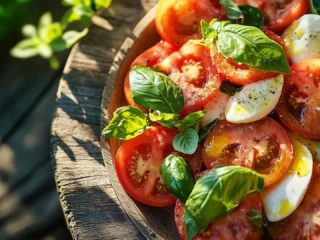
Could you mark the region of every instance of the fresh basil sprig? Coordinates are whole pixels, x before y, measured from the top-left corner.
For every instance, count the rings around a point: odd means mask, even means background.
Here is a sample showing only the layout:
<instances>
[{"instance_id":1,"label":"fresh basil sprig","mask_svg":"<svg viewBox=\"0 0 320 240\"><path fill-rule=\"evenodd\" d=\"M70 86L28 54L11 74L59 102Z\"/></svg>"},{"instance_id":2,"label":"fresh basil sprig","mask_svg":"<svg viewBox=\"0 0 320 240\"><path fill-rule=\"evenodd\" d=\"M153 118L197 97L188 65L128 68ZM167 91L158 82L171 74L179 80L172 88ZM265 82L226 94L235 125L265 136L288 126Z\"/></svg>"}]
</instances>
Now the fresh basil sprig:
<instances>
[{"instance_id":1,"label":"fresh basil sprig","mask_svg":"<svg viewBox=\"0 0 320 240\"><path fill-rule=\"evenodd\" d=\"M209 40L214 43L218 52L222 53L227 58L229 57L238 63L247 65L254 68L266 71L285 73L290 73L290 69L284 52L281 46L274 41L268 38L262 31L255 27L236 24L233 24L229 21L224 21L212 20L209 24L202 20L201 27L204 28L201 33L205 33L204 39L197 43L207 45ZM205 36L209 36L208 41ZM198 42L195 39L194 43Z\"/></svg>"},{"instance_id":2,"label":"fresh basil sprig","mask_svg":"<svg viewBox=\"0 0 320 240\"><path fill-rule=\"evenodd\" d=\"M210 131L213 126L215 125L218 120L219 119L216 119L206 125L205 127L200 129L198 134L199 136L199 141L203 140L207 135Z\"/></svg>"},{"instance_id":3,"label":"fresh basil sprig","mask_svg":"<svg viewBox=\"0 0 320 240\"><path fill-rule=\"evenodd\" d=\"M239 93L243 88L243 86L235 85L228 81L223 81L220 86L220 91L230 96L231 96L235 95L238 91Z\"/></svg>"},{"instance_id":4,"label":"fresh basil sprig","mask_svg":"<svg viewBox=\"0 0 320 240\"><path fill-rule=\"evenodd\" d=\"M310 0L310 9L313 14L319 14L320 12L320 1L318 0Z\"/></svg>"},{"instance_id":5,"label":"fresh basil sprig","mask_svg":"<svg viewBox=\"0 0 320 240\"><path fill-rule=\"evenodd\" d=\"M157 122L163 126L168 128L172 128L178 126L176 125L180 126L179 123L180 121L177 114L169 113L160 113L162 112L155 110L154 112L153 110L149 112L149 119L153 122Z\"/></svg>"},{"instance_id":6,"label":"fresh basil sprig","mask_svg":"<svg viewBox=\"0 0 320 240\"><path fill-rule=\"evenodd\" d=\"M236 20L241 19L241 21L243 20L244 16L242 12L237 4L231 0L220 0L220 4L222 5L226 12L228 19L232 19Z\"/></svg>"},{"instance_id":7,"label":"fresh basil sprig","mask_svg":"<svg viewBox=\"0 0 320 240\"><path fill-rule=\"evenodd\" d=\"M239 7L242 12L244 16L243 22L242 23L243 25L252 26L256 27L260 29L263 27L264 23L264 16L262 11L258 8L253 7L249 5L241 5Z\"/></svg>"},{"instance_id":8,"label":"fresh basil sprig","mask_svg":"<svg viewBox=\"0 0 320 240\"><path fill-rule=\"evenodd\" d=\"M196 124L201 121L202 117L207 113L204 111L196 111L198 112L194 112L186 116L182 121L182 126L185 128L191 127L195 125Z\"/></svg>"},{"instance_id":9,"label":"fresh basil sprig","mask_svg":"<svg viewBox=\"0 0 320 240\"><path fill-rule=\"evenodd\" d=\"M160 171L162 177L164 181L166 186L171 194L177 197L181 202L185 203L194 186L194 182L191 171L188 165L184 159L180 156L176 156L171 154L165 158L161 166Z\"/></svg>"},{"instance_id":10,"label":"fresh basil sprig","mask_svg":"<svg viewBox=\"0 0 320 240\"><path fill-rule=\"evenodd\" d=\"M146 109L152 109L157 110L164 113L173 113L177 114L183 109L184 105L184 96L182 91L180 87L166 75L151 68L143 66L134 66L130 72L129 77L130 87L133 94L133 100L142 107Z\"/></svg>"},{"instance_id":11,"label":"fresh basil sprig","mask_svg":"<svg viewBox=\"0 0 320 240\"><path fill-rule=\"evenodd\" d=\"M262 212L254 209L252 209L247 212L246 217L252 224L260 229L262 229L263 221L263 216Z\"/></svg>"},{"instance_id":12,"label":"fresh basil sprig","mask_svg":"<svg viewBox=\"0 0 320 240\"><path fill-rule=\"evenodd\" d=\"M206 175L198 179L185 205L185 209L184 224L187 230L188 240L191 240L199 230L204 230L210 222L211 222L229 214L240 203L248 196L263 190L264 186L264 180L261 175L250 169L238 166L226 166L224 167L216 167Z\"/></svg>"},{"instance_id":13,"label":"fresh basil sprig","mask_svg":"<svg viewBox=\"0 0 320 240\"><path fill-rule=\"evenodd\" d=\"M104 128L102 132L103 136L111 138L116 138L126 140L133 138L143 133L146 128L148 124L147 117L138 107L130 106L119 107L114 113L114 118L110 121L109 125Z\"/></svg>"},{"instance_id":14,"label":"fresh basil sprig","mask_svg":"<svg viewBox=\"0 0 320 240\"><path fill-rule=\"evenodd\" d=\"M173 141L173 146L175 150L183 153L191 155L192 154L196 151L197 147L198 147L199 137L197 133L194 129L190 128L187 128L183 130L183 131L176 135Z\"/></svg>"}]
</instances>

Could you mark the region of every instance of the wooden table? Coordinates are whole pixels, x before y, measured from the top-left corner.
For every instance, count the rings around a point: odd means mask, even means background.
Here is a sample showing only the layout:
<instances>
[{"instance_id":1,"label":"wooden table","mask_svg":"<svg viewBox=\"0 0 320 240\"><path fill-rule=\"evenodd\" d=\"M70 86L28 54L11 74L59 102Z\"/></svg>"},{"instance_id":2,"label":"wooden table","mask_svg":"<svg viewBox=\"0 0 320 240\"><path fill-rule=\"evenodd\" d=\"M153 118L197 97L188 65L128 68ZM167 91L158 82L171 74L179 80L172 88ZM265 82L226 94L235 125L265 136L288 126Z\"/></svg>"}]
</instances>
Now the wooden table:
<instances>
[{"instance_id":1,"label":"wooden table","mask_svg":"<svg viewBox=\"0 0 320 240\"><path fill-rule=\"evenodd\" d=\"M73 238L90 240L101 239L144 239L142 235L126 214L119 202L111 185L103 161L100 148L100 116L101 96L108 72L117 51L126 37L130 35L133 28L143 15L156 4L156 0L114 0L111 7L94 18L89 34L77 45L73 49L67 62L57 95L57 107L52 126L51 149L51 157L58 191L65 216L67 222Z\"/></svg>"}]
</instances>

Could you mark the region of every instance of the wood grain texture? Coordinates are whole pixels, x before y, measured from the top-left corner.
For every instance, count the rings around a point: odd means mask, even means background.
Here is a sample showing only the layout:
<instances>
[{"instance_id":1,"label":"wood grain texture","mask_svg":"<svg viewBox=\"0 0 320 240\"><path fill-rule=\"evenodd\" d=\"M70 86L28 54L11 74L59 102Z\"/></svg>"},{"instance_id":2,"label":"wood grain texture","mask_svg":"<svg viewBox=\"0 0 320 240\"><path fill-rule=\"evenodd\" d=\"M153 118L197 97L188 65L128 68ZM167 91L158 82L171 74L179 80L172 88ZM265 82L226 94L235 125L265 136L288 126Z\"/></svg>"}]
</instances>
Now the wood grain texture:
<instances>
[{"instance_id":1,"label":"wood grain texture","mask_svg":"<svg viewBox=\"0 0 320 240\"><path fill-rule=\"evenodd\" d=\"M102 92L111 66L116 53L127 36L132 36L132 29L150 7L155 5L156 1L118 0L113 2L112 6L94 19L88 35L77 45L73 48L63 74L57 96L57 109L52 123L51 152L51 158L60 199L69 228L74 239L144 239L143 235L128 217L121 203L112 186L115 177L107 172L102 157L100 147L100 119Z\"/></svg>"}]
</instances>

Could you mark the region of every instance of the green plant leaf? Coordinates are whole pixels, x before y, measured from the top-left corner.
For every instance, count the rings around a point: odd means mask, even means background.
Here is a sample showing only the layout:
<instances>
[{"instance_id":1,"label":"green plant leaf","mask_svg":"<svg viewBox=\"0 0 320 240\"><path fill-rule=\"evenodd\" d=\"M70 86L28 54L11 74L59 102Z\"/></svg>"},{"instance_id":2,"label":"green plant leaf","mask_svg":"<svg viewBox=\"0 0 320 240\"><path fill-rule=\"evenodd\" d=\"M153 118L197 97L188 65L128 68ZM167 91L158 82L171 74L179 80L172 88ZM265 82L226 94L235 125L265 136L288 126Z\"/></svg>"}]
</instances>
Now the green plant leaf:
<instances>
[{"instance_id":1,"label":"green plant leaf","mask_svg":"<svg viewBox=\"0 0 320 240\"><path fill-rule=\"evenodd\" d=\"M31 24L27 24L23 26L22 29L22 34L26 37L37 37L37 31L35 26Z\"/></svg>"},{"instance_id":2,"label":"green plant leaf","mask_svg":"<svg viewBox=\"0 0 320 240\"><path fill-rule=\"evenodd\" d=\"M182 132L175 136L175 137L173 141L173 146L175 150L189 155L193 154L196 150L198 146L198 144L199 138L197 133L194 129L190 128L187 128L182 131Z\"/></svg>"},{"instance_id":3,"label":"green plant leaf","mask_svg":"<svg viewBox=\"0 0 320 240\"><path fill-rule=\"evenodd\" d=\"M40 45L39 43L38 49L39 55L42 56L42 57L47 59L51 57L53 52L52 51L51 47L47 44L45 43L41 43Z\"/></svg>"},{"instance_id":4,"label":"green plant leaf","mask_svg":"<svg viewBox=\"0 0 320 240\"><path fill-rule=\"evenodd\" d=\"M57 58L52 54L50 58L49 59L49 63L51 68L55 70L57 70L60 66L60 64Z\"/></svg>"},{"instance_id":5,"label":"green plant leaf","mask_svg":"<svg viewBox=\"0 0 320 240\"><path fill-rule=\"evenodd\" d=\"M155 110L157 111L153 111L149 112L149 117L152 122L157 122L163 126L169 128L175 127L179 127L180 125L180 121L177 115L176 114L168 113L160 113L162 112Z\"/></svg>"},{"instance_id":6,"label":"green plant leaf","mask_svg":"<svg viewBox=\"0 0 320 240\"><path fill-rule=\"evenodd\" d=\"M39 36L44 42L49 43L53 41L55 39L61 36L63 32L62 31L62 27L60 23L56 22L48 25L47 26L40 29L39 30Z\"/></svg>"},{"instance_id":7,"label":"green plant leaf","mask_svg":"<svg viewBox=\"0 0 320 240\"><path fill-rule=\"evenodd\" d=\"M261 175L250 169L238 166L228 166L224 167L216 167L207 174L199 178L187 200L185 206L188 216L184 221L186 229L190 229L190 235L188 235L188 239L192 239L197 231L205 229L209 223L231 213L237 205L243 201L247 197L257 192L261 192L264 187L264 180Z\"/></svg>"},{"instance_id":8,"label":"green plant leaf","mask_svg":"<svg viewBox=\"0 0 320 240\"><path fill-rule=\"evenodd\" d=\"M188 165L184 159L180 156L176 156L171 154L172 155L167 156L162 163L160 170L161 175L166 186L170 193L176 197L182 202L185 203L194 186L194 182L192 174L190 169Z\"/></svg>"},{"instance_id":9,"label":"green plant leaf","mask_svg":"<svg viewBox=\"0 0 320 240\"><path fill-rule=\"evenodd\" d=\"M227 81L223 81L220 86L220 91L230 96L234 96L237 92L240 92L243 88L243 86L236 85L231 83L232 82Z\"/></svg>"},{"instance_id":10,"label":"green plant leaf","mask_svg":"<svg viewBox=\"0 0 320 240\"><path fill-rule=\"evenodd\" d=\"M38 47L40 44L41 43L38 38L29 38L21 41L16 45L12 48L10 52L11 56L18 58L23 58L23 59L32 57L38 55L39 53Z\"/></svg>"},{"instance_id":11,"label":"green plant leaf","mask_svg":"<svg viewBox=\"0 0 320 240\"><path fill-rule=\"evenodd\" d=\"M186 116L182 121L182 126L185 128L193 127L195 125L199 122L200 122L202 118L206 113L205 111L196 111L198 112L194 112Z\"/></svg>"},{"instance_id":12,"label":"green plant leaf","mask_svg":"<svg viewBox=\"0 0 320 240\"><path fill-rule=\"evenodd\" d=\"M190 214L186 208L185 207L184 212L183 221L185 226L187 237L188 240L192 240L194 236L198 233L199 229L198 230L197 224L193 217Z\"/></svg>"},{"instance_id":13,"label":"green plant leaf","mask_svg":"<svg viewBox=\"0 0 320 240\"><path fill-rule=\"evenodd\" d=\"M41 29L46 27L51 24L52 24L52 16L51 12L46 12L40 17L38 25L38 30L42 30Z\"/></svg>"},{"instance_id":14,"label":"green plant leaf","mask_svg":"<svg viewBox=\"0 0 320 240\"><path fill-rule=\"evenodd\" d=\"M200 129L198 134L199 136L199 141L203 140L207 135L210 131L211 129L216 123L218 119L216 119L206 125L205 127Z\"/></svg>"},{"instance_id":15,"label":"green plant leaf","mask_svg":"<svg viewBox=\"0 0 320 240\"><path fill-rule=\"evenodd\" d=\"M110 5L112 1L113 0L94 0L94 2L96 6L97 10L101 8L108 8Z\"/></svg>"},{"instance_id":16,"label":"green plant leaf","mask_svg":"<svg viewBox=\"0 0 320 240\"><path fill-rule=\"evenodd\" d=\"M246 217L252 224L260 229L262 229L263 223L263 216L262 212L254 209L252 209L247 212Z\"/></svg>"},{"instance_id":17,"label":"green plant leaf","mask_svg":"<svg viewBox=\"0 0 320 240\"><path fill-rule=\"evenodd\" d=\"M320 1L318 0L310 0L310 9L313 14L319 14L320 12Z\"/></svg>"},{"instance_id":18,"label":"green plant leaf","mask_svg":"<svg viewBox=\"0 0 320 240\"><path fill-rule=\"evenodd\" d=\"M264 16L262 11L258 8L253 7L249 5L241 5L243 6L239 6L239 7L242 12L244 16L244 20L242 24L244 25L257 27L257 28L261 29L263 27L264 23Z\"/></svg>"},{"instance_id":19,"label":"green plant leaf","mask_svg":"<svg viewBox=\"0 0 320 240\"><path fill-rule=\"evenodd\" d=\"M215 22L212 27L214 29L218 32L218 34L214 41L218 52L221 52L226 58L230 57L238 63L243 63L248 65L253 68L259 69L265 71L270 71L284 73L290 73L290 69L283 50L281 46L274 41L270 39L260 30L254 27L235 24L234 25L227 21L223 22Z\"/></svg>"},{"instance_id":20,"label":"green plant leaf","mask_svg":"<svg viewBox=\"0 0 320 240\"><path fill-rule=\"evenodd\" d=\"M132 91L133 95L133 100L142 107L146 109L152 109L157 110L161 112L168 113L174 113L178 114L182 110L184 106L184 98L183 93L179 86L174 82L170 78L164 74L157 71L151 68L143 66L134 66L129 74L130 87Z\"/></svg>"},{"instance_id":21,"label":"green plant leaf","mask_svg":"<svg viewBox=\"0 0 320 240\"><path fill-rule=\"evenodd\" d=\"M239 19L243 19L244 17L242 12L236 3L231 0L220 0L220 4L222 5L225 10L227 14L228 19L235 19L233 20Z\"/></svg>"},{"instance_id":22,"label":"green plant leaf","mask_svg":"<svg viewBox=\"0 0 320 240\"><path fill-rule=\"evenodd\" d=\"M109 138L116 138L126 140L133 138L143 133L147 126L147 119L145 115L138 107L130 106L119 107L114 113L114 118L110 121L109 125L104 128L102 132L102 135Z\"/></svg>"},{"instance_id":23,"label":"green plant leaf","mask_svg":"<svg viewBox=\"0 0 320 240\"><path fill-rule=\"evenodd\" d=\"M54 52L59 52L69 48L82 38L88 33L88 28L86 28L81 32L73 31L71 30L66 32L60 37L51 42L51 44L50 45Z\"/></svg>"}]
</instances>

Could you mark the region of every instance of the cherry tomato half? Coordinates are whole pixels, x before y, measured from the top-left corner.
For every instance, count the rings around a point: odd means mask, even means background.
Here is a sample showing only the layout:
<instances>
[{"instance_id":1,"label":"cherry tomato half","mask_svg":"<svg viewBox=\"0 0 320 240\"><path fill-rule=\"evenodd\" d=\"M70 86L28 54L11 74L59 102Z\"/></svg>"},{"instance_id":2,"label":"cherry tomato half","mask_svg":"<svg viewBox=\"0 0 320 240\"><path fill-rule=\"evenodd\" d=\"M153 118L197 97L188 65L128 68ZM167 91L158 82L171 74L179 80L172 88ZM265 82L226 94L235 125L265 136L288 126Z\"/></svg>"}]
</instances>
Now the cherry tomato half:
<instances>
[{"instance_id":1,"label":"cherry tomato half","mask_svg":"<svg viewBox=\"0 0 320 240\"><path fill-rule=\"evenodd\" d=\"M179 51L173 53L157 65L157 69L169 75L171 79L179 84L184 94L185 100L185 105L183 111L185 113L193 112L199 110L216 95L220 86L220 76L217 71L211 60L210 51L205 47L201 45L189 43L186 43L181 47Z\"/></svg>"},{"instance_id":2,"label":"cherry tomato half","mask_svg":"<svg viewBox=\"0 0 320 240\"><path fill-rule=\"evenodd\" d=\"M245 124L233 124L226 121L219 121L211 130L205 140L202 152L205 165L208 168L212 168L219 165L237 165L253 169L264 177L264 185L266 187L274 183L284 175L291 163L293 155L293 148L290 140L284 129L274 120L268 117L267 118L251 123Z\"/></svg>"},{"instance_id":3,"label":"cherry tomato half","mask_svg":"<svg viewBox=\"0 0 320 240\"><path fill-rule=\"evenodd\" d=\"M160 0L157 7L156 18L156 28L162 39L178 46L182 45L186 42L191 39L197 39L201 38L201 33L200 22L202 19L208 22L215 18L223 19L227 18L225 12L218 0Z\"/></svg>"},{"instance_id":4,"label":"cherry tomato half","mask_svg":"<svg viewBox=\"0 0 320 240\"><path fill-rule=\"evenodd\" d=\"M262 238L262 233L259 229L249 222L247 218L247 213L251 210L263 211L262 210L261 202L258 195L252 195L247 198L232 212L227 216L221 218L215 221L210 223L208 226L203 232L199 232L192 240L218 240L222 239L235 240L257 240ZM178 200L175 207L175 218L176 226L180 235L185 240L187 239L186 231L183 222L184 209L184 205Z\"/></svg>"},{"instance_id":5,"label":"cherry tomato half","mask_svg":"<svg viewBox=\"0 0 320 240\"><path fill-rule=\"evenodd\" d=\"M283 92L280 98L276 111L281 121L291 130L307 138L320 139L320 65L320 59L312 59L297 63L291 67L291 73L284 76L284 83Z\"/></svg>"}]
</instances>

